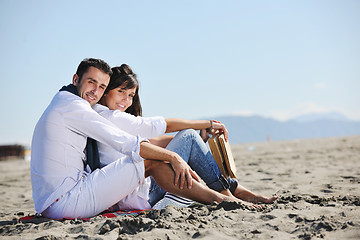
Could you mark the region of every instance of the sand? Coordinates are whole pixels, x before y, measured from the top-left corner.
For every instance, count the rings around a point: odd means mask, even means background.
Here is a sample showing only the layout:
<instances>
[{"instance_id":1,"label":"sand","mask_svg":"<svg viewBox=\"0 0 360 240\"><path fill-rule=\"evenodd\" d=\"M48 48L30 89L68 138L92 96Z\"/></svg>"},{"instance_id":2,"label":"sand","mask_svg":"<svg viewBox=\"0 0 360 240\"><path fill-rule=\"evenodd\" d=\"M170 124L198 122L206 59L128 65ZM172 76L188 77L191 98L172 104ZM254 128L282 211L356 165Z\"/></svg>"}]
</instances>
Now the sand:
<instances>
[{"instance_id":1,"label":"sand","mask_svg":"<svg viewBox=\"0 0 360 240\"><path fill-rule=\"evenodd\" d=\"M217 205L206 206L199 204L189 208L168 207L162 210L154 210L147 214L135 217L118 217L109 219L97 216L88 221L76 220L55 221L44 218L38 218L28 222L19 222L20 217L34 214L29 171L29 161L13 159L0 162L0 239L217 239L360 239L360 136L350 137L272 142L236 145L231 145L237 168L237 175L242 185L256 192L266 195L279 194L279 199L273 204L266 205L262 211L251 211L238 204L228 202Z\"/></svg>"}]
</instances>

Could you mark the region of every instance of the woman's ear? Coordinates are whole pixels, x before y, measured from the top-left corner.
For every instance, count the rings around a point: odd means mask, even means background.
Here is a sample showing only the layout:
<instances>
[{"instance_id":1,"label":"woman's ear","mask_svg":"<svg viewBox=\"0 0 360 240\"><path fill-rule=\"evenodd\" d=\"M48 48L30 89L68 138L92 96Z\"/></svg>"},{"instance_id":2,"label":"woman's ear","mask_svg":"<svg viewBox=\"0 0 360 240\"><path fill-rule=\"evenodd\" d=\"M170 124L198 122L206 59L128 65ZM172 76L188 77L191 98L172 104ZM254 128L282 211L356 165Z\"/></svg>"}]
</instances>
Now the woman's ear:
<instances>
[{"instance_id":1,"label":"woman's ear","mask_svg":"<svg viewBox=\"0 0 360 240\"><path fill-rule=\"evenodd\" d=\"M77 85L79 82L79 76L76 74L74 74L73 77L73 82L72 80L73 85L77 86Z\"/></svg>"}]
</instances>

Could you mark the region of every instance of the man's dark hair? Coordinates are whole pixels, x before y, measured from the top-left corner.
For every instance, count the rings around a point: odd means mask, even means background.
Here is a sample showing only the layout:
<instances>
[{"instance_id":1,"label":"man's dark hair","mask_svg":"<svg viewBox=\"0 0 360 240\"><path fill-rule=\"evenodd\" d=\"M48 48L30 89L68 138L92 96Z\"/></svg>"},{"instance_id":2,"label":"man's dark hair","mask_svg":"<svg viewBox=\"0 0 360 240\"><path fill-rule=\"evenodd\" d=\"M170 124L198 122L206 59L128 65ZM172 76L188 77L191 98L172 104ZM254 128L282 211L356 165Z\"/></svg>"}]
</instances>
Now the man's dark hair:
<instances>
[{"instance_id":1,"label":"man's dark hair","mask_svg":"<svg viewBox=\"0 0 360 240\"><path fill-rule=\"evenodd\" d=\"M90 67L94 67L102 71L110 76L112 75L112 71L109 65L104 61L100 59L90 58L85 58L79 65L77 69L76 73L79 77L79 79L80 81L83 75L89 68Z\"/></svg>"}]
</instances>

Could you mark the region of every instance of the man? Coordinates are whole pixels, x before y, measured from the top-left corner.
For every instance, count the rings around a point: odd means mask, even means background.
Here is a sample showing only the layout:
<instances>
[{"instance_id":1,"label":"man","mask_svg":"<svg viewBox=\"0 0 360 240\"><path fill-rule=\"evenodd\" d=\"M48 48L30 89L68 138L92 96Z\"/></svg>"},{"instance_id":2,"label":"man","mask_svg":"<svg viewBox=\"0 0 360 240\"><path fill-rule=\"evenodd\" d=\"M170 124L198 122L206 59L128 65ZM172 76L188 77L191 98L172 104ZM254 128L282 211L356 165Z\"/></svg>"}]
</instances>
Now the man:
<instances>
[{"instance_id":1,"label":"man","mask_svg":"<svg viewBox=\"0 0 360 240\"><path fill-rule=\"evenodd\" d=\"M33 197L36 211L47 217L58 219L67 218L90 217L102 212L132 192L140 184L144 182L146 176L152 175L162 188L175 194L205 203L220 202L230 198L206 188L197 182L192 182L192 177L197 177L178 154L152 145L145 139L127 134L99 115L91 108L102 96L109 82L111 70L107 63L99 59L88 58L82 61L73 77L73 84L66 87L56 94L36 125L33 136L31 162L31 177L33 192ZM108 145L131 158L132 162L125 165L115 162L101 169L96 170L90 173L84 168L86 144L88 137ZM188 188L182 188L186 180ZM155 159L159 161L145 160L143 159ZM175 179L175 183L168 180ZM171 164L159 162L165 161Z\"/></svg>"}]
</instances>

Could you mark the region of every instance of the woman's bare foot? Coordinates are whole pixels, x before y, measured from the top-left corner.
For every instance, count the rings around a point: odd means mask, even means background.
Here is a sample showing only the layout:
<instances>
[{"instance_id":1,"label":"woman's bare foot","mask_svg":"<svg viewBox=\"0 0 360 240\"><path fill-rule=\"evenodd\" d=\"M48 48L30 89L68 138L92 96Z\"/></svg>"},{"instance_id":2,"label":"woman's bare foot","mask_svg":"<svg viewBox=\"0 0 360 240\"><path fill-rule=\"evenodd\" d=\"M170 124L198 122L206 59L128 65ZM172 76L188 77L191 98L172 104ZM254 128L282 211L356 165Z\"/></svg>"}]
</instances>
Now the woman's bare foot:
<instances>
[{"instance_id":1,"label":"woman's bare foot","mask_svg":"<svg viewBox=\"0 0 360 240\"><path fill-rule=\"evenodd\" d=\"M249 208L250 209L263 209L264 207L260 205L256 204L255 204L251 202L244 201L239 199L241 201L241 205L242 204Z\"/></svg>"},{"instance_id":2,"label":"woman's bare foot","mask_svg":"<svg viewBox=\"0 0 360 240\"><path fill-rule=\"evenodd\" d=\"M245 201L241 199L236 197L232 194L231 193L228 189L221 191L222 194L226 196L227 197L223 200L226 201L231 201L240 203L245 206L249 208L250 209L259 209L264 208L260 205L254 204L254 203L249 201Z\"/></svg>"},{"instance_id":3,"label":"woman's bare foot","mask_svg":"<svg viewBox=\"0 0 360 240\"><path fill-rule=\"evenodd\" d=\"M254 203L262 203L269 204L274 202L278 197L277 195L273 196L268 198L260 195L256 195L256 196L248 198L247 202L248 201Z\"/></svg>"},{"instance_id":4,"label":"woman's bare foot","mask_svg":"<svg viewBox=\"0 0 360 240\"><path fill-rule=\"evenodd\" d=\"M255 203L263 203L267 204L272 203L279 197L276 195L275 195L271 197L265 197L259 194L256 194L250 191L239 184L238 185L233 194L235 197L248 202Z\"/></svg>"}]
</instances>

